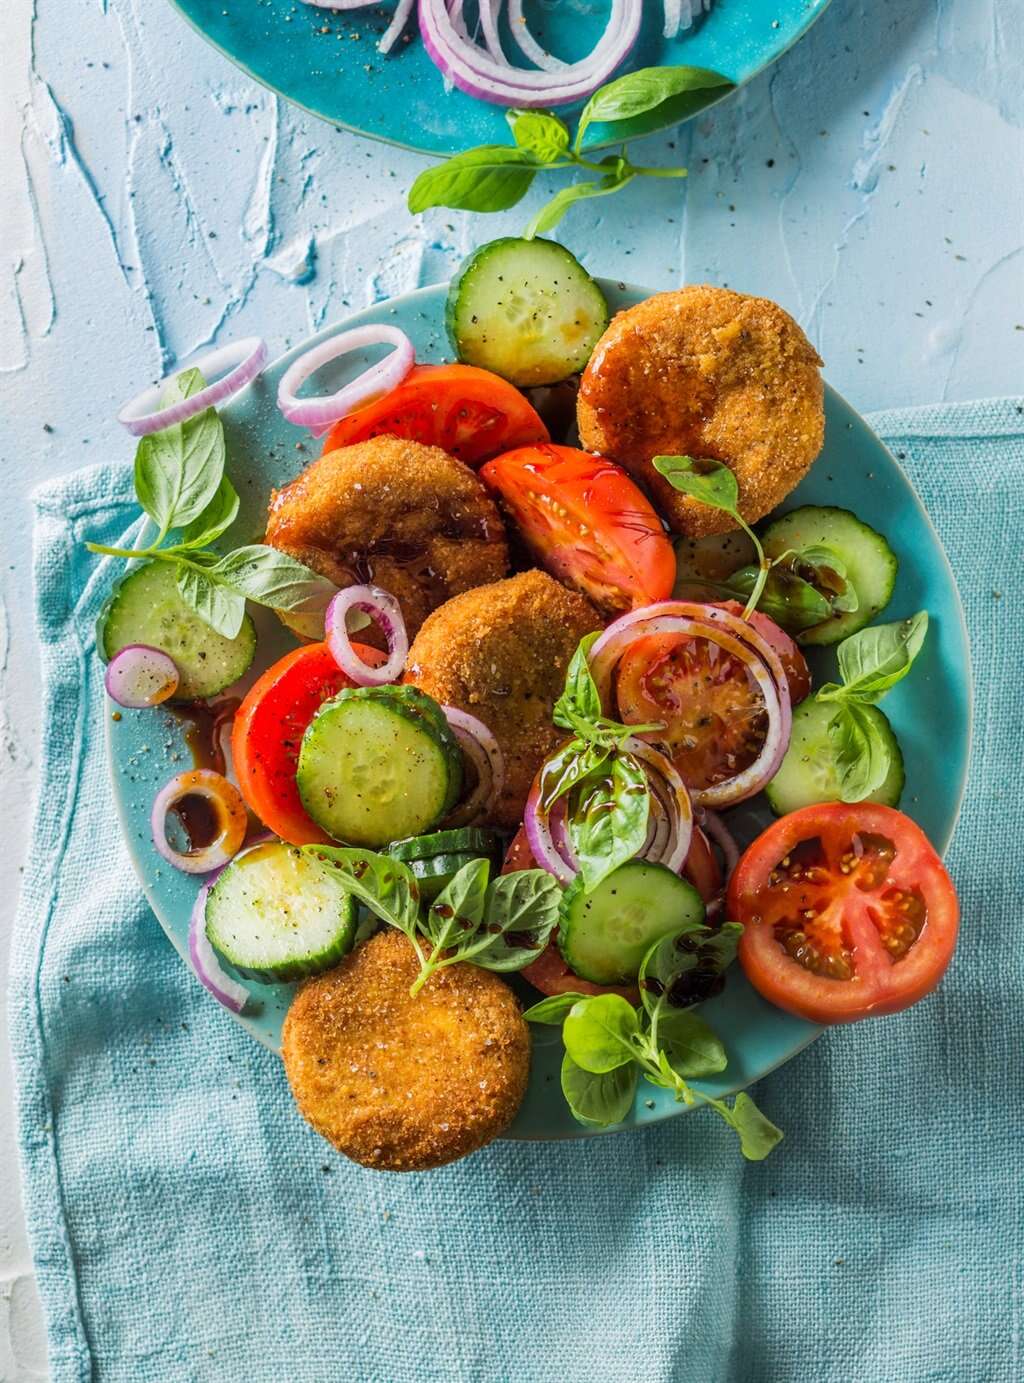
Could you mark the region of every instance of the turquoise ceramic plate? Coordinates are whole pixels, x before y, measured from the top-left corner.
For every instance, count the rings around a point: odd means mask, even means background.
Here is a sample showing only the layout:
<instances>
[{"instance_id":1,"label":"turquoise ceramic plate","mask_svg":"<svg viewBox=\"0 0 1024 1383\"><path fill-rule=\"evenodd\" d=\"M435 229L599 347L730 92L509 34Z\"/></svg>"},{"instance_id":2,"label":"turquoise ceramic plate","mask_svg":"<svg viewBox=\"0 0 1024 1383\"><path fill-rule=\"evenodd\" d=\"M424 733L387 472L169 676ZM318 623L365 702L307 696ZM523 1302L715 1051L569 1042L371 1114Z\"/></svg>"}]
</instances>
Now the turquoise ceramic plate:
<instances>
[{"instance_id":1,"label":"turquoise ceramic plate","mask_svg":"<svg viewBox=\"0 0 1024 1383\"><path fill-rule=\"evenodd\" d=\"M813 469L788 502L848 506L885 534L902 561L889 616L895 619L925 607L933 619L927 643L911 675L886 698L885 709L897 731L906 758L907 784L902 805L941 849L948 843L957 815L965 776L970 728L969 657L961 608L949 565L924 510L891 454L850 406L829 389L825 449ZM164 864L151 843L149 809L161 784L190 762L181 722L163 710L124 713L120 721L107 720L115 790L128 845L144 889L169 938L187 962L187 926L199 882ZM260 537L270 489L288 482L316 453L317 445L283 419L273 402L281 372L312 343L308 341L272 365L261 378L222 411L228 438L229 471L244 501L229 546ZM795 1055L821 1030L780 1012L758 997L735 968L724 993L707 1006L708 1017L729 1045L728 1073L705 1086L717 1093L747 1086ZM557 1028L538 1028L529 1093L511 1133L526 1138L585 1136L568 1114L557 1083L562 1048ZM441 361L447 353L442 324L446 289L439 286L420 290L352 317L351 324L384 319L409 333L421 361ZM254 1037L275 1049L294 985L254 986L262 1010L239 1020ZM683 1111L667 1092L642 1085L630 1123L653 1123ZM253 677L294 644L272 617L263 621ZM757 803L738 809L730 819L742 841L749 839L771 819L766 808ZM647 294L605 281L601 284L614 310L631 304ZM335 387L360 363L352 358L323 370L324 388ZM832 672L833 656L822 652L815 670L819 681Z\"/></svg>"},{"instance_id":2,"label":"turquoise ceramic plate","mask_svg":"<svg viewBox=\"0 0 1024 1383\"><path fill-rule=\"evenodd\" d=\"M390 0L365 12L337 13L291 0L250 0L244 4L229 4L222 0L172 0L196 29L243 70L296 104L338 126L382 140L431 153L446 154L477 144L510 142L503 111L455 91L445 92L441 76L415 35L383 58L375 48L394 8ZM720 72L739 86L752 78L793 44L825 8L829 0L714 0L710 11L692 30L671 41L662 37L662 5L648 0L641 39L623 71L642 66L688 64ZM535 34L561 55L582 55L595 45L609 12L605 0L527 0L526 11ZM633 125L631 133L668 128L721 98L723 91L705 91L683 99L646 125ZM595 129L594 140L619 138L614 125Z\"/></svg>"}]
</instances>

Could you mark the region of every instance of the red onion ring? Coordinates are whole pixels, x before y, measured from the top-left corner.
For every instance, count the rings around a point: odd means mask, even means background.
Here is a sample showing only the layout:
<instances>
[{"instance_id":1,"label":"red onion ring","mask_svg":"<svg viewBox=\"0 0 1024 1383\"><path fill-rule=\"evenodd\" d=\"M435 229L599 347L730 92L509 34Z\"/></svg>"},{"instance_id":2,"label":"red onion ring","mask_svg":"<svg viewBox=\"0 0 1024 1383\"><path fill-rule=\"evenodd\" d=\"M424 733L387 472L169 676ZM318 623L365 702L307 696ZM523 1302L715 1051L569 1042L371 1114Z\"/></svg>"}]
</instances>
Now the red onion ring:
<instances>
[{"instance_id":1,"label":"red onion ring","mask_svg":"<svg viewBox=\"0 0 1024 1383\"><path fill-rule=\"evenodd\" d=\"M157 794L151 810L151 827L154 844L161 856L176 868L189 874L207 874L223 866L242 848L248 825L247 809L238 789L222 775L208 769L194 769L174 776ZM215 840L202 848L179 853L167 840L166 823L169 812L181 799L191 795L204 797L213 805L218 817L220 829Z\"/></svg>"},{"instance_id":2,"label":"red onion ring","mask_svg":"<svg viewBox=\"0 0 1024 1383\"><path fill-rule=\"evenodd\" d=\"M188 398L163 407L158 407L167 379L145 390L118 411L117 419L132 435L141 437L185 421L233 396L259 375L267 359L267 346L261 338L251 337L213 350L200 357L194 364L206 377L223 370L221 377Z\"/></svg>"},{"instance_id":3,"label":"red onion ring","mask_svg":"<svg viewBox=\"0 0 1024 1383\"><path fill-rule=\"evenodd\" d=\"M654 862L660 863L677 873L681 872L690 848L693 826L693 812L690 795L681 777L669 758L654 746L633 735L622 742L622 748L642 762L652 793L660 799L669 823L668 838L663 852Z\"/></svg>"},{"instance_id":4,"label":"red onion ring","mask_svg":"<svg viewBox=\"0 0 1024 1383\"><path fill-rule=\"evenodd\" d=\"M409 649L408 635L399 604L395 598L379 587L368 585L356 585L341 589L331 600L325 613L325 638L331 654L341 670L358 686L379 686L395 682L403 671ZM365 614L378 626L387 641L388 657L379 667L371 667L355 651L348 631L346 616L351 609Z\"/></svg>"},{"instance_id":5,"label":"red onion ring","mask_svg":"<svg viewBox=\"0 0 1024 1383\"><path fill-rule=\"evenodd\" d=\"M602 37L586 59L551 70L534 71L516 68L477 45L453 23L444 0L419 0L418 11L421 34L428 54L446 77L467 94L495 104L525 108L567 104L590 96L628 56L638 37L642 16L642 0L612 0L611 12Z\"/></svg>"},{"instance_id":6,"label":"red onion ring","mask_svg":"<svg viewBox=\"0 0 1024 1383\"><path fill-rule=\"evenodd\" d=\"M659 634L676 634L710 641L741 662L759 689L768 719L768 729L760 751L752 764L735 776L707 788L690 790L693 803L699 806L730 806L756 794L776 772L790 742L791 712L788 681L777 653L751 624L716 606L686 602L666 601L629 612L610 624L590 650L589 662L603 705L613 714L612 681L615 667L628 647L638 639Z\"/></svg>"},{"instance_id":7,"label":"red onion ring","mask_svg":"<svg viewBox=\"0 0 1024 1383\"><path fill-rule=\"evenodd\" d=\"M476 717L454 706L444 705L442 709L463 752L473 764L477 775L477 783L471 795L454 809L447 819L449 825L469 825L488 816L503 790L505 773L503 753L495 737L489 728Z\"/></svg>"},{"instance_id":8,"label":"red onion ring","mask_svg":"<svg viewBox=\"0 0 1024 1383\"><path fill-rule=\"evenodd\" d=\"M391 23L381 38L377 46L380 53L384 55L389 53L401 35L412 13L416 0L399 0Z\"/></svg>"},{"instance_id":9,"label":"red onion ring","mask_svg":"<svg viewBox=\"0 0 1024 1383\"><path fill-rule=\"evenodd\" d=\"M126 645L110 661L105 669L104 682L107 693L118 705L131 709L143 709L155 707L173 696L179 685L179 671L172 659L163 651L149 645Z\"/></svg>"},{"instance_id":10,"label":"red onion ring","mask_svg":"<svg viewBox=\"0 0 1024 1383\"><path fill-rule=\"evenodd\" d=\"M384 324L368 324L346 331L341 331L302 354L287 370L279 383L277 400L279 409L288 421L307 428L317 438L323 436L333 424L370 400L398 386L415 364L414 348L405 333L395 327ZM392 345L395 349L381 361L369 367L355 379L332 395L299 399L296 392L312 374L334 359L369 346Z\"/></svg>"},{"instance_id":11,"label":"red onion ring","mask_svg":"<svg viewBox=\"0 0 1024 1383\"><path fill-rule=\"evenodd\" d=\"M718 846L723 858L723 892L727 885L739 861L740 851L737 843L720 815L709 809L703 808L698 811L700 827L711 842Z\"/></svg>"},{"instance_id":12,"label":"red onion ring","mask_svg":"<svg viewBox=\"0 0 1024 1383\"><path fill-rule=\"evenodd\" d=\"M248 989L224 970L206 936L205 923L206 901L214 880L211 879L201 887L194 904L190 918L188 937L189 956L196 975L202 985L225 1007L235 1014L240 1014L246 1007L251 997Z\"/></svg>"},{"instance_id":13,"label":"red onion ring","mask_svg":"<svg viewBox=\"0 0 1024 1383\"><path fill-rule=\"evenodd\" d=\"M570 866L562 856L553 840L550 823L550 813L542 808L540 787L543 769L535 777L524 810L524 826L532 855L539 866L547 870L563 886L570 884L577 872L574 866Z\"/></svg>"}]
</instances>

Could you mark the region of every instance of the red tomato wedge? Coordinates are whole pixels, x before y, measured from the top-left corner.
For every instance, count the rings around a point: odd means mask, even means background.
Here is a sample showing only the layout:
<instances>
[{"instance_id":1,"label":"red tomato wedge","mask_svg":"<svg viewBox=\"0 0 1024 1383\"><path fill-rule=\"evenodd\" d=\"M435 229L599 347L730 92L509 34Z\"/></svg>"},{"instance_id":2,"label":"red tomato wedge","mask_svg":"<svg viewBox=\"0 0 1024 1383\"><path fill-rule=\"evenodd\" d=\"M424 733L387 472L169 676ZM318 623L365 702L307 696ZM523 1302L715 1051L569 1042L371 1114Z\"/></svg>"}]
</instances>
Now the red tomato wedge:
<instances>
[{"instance_id":1,"label":"red tomato wedge","mask_svg":"<svg viewBox=\"0 0 1024 1383\"><path fill-rule=\"evenodd\" d=\"M487 463L480 472L485 481L500 497L535 560L563 582L587 594L601 610L611 615L666 599L672 594L676 569L674 551L654 508L626 473L608 460L572 448L551 444L511 450Z\"/></svg>"},{"instance_id":2,"label":"red tomato wedge","mask_svg":"<svg viewBox=\"0 0 1024 1383\"><path fill-rule=\"evenodd\" d=\"M398 387L337 422L326 436L323 451L327 452L384 434L439 447L472 467L510 448L548 440L548 429L530 403L512 384L487 370L467 365L416 365Z\"/></svg>"},{"instance_id":3,"label":"red tomato wedge","mask_svg":"<svg viewBox=\"0 0 1024 1383\"><path fill-rule=\"evenodd\" d=\"M521 971L522 976L543 994L548 995L570 992L586 994L617 993L634 1003L639 999L639 992L635 986L628 987L600 986L577 976L565 962L553 939L539 957ZM721 887L722 878L718 863L702 831L695 827L691 848L684 869L684 875L697 889L707 903ZM525 828L521 827L509 846L501 872L508 873L537 867L526 836Z\"/></svg>"},{"instance_id":4,"label":"red tomato wedge","mask_svg":"<svg viewBox=\"0 0 1024 1383\"><path fill-rule=\"evenodd\" d=\"M300 647L276 662L255 682L238 709L232 731L232 761L242 795L250 808L268 829L290 844L327 843L331 839L312 822L301 803L295 779L298 754L304 732L322 703L353 684L333 659L325 642ZM373 667L386 657L380 650L353 643L356 653Z\"/></svg>"},{"instance_id":5,"label":"red tomato wedge","mask_svg":"<svg viewBox=\"0 0 1024 1383\"><path fill-rule=\"evenodd\" d=\"M954 887L938 855L918 826L902 813L882 805L830 803L803 808L776 821L744 853L728 888L728 915L745 925L738 955L749 980L763 996L780 1007L810 1021L829 1024L896 1012L911 1005L934 989L949 963L957 936L959 907Z\"/></svg>"}]
</instances>

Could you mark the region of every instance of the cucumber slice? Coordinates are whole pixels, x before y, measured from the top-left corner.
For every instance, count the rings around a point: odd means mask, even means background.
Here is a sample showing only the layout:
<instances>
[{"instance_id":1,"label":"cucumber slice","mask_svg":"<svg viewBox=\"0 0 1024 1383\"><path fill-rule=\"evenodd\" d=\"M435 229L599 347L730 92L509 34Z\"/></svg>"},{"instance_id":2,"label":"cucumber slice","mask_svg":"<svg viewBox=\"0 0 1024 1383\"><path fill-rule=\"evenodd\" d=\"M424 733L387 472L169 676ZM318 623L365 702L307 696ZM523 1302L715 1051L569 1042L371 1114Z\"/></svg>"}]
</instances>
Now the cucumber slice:
<instances>
[{"instance_id":1,"label":"cucumber slice","mask_svg":"<svg viewBox=\"0 0 1024 1383\"><path fill-rule=\"evenodd\" d=\"M446 328L459 360L486 368L520 386L553 385L582 370L609 321L608 305L598 285L564 246L545 239L502 238L483 245L466 260L450 288L446 306Z\"/></svg>"},{"instance_id":2,"label":"cucumber slice","mask_svg":"<svg viewBox=\"0 0 1024 1383\"><path fill-rule=\"evenodd\" d=\"M632 859L615 870L590 895L584 894L582 877L578 877L564 893L560 907L558 946L566 963L579 977L601 985L621 985L635 981L645 953L656 940L689 922L703 923L706 908L695 888L663 865Z\"/></svg>"},{"instance_id":3,"label":"cucumber slice","mask_svg":"<svg viewBox=\"0 0 1024 1383\"><path fill-rule=\"evenodd\" d=\"M290 981L322 972L338 963L352 948L357 932L357 908L352 895L338 885L332 872L295 848L276 841L256 845L235 858L220 875L207 897L205 917L207 937L218 956L243 976L268 982Z\"/></svg>"},{"instance_id":4,"label":"cucumber slice","mask_svg":"<svg viewBox=\"0 0 1024 1383\"><path fill-rule=\"evenodd\" d=\"M408 867L418 881L421 897L428 903L432 902L464 866L480 858L478 853L460 853L434 856L424 859L415 859L406 861Z\"/></svg>"},{"instance_id":5,"label":"cucumber slice","mask_svg":"<svg viewBox=\"0 0 1024 1383\"><path fill-rule=\"evenodd\" d=\"M837 709L836 705L809 698L794 709L789 747L777 773L765 788L765 794L774 813L780 816L810 805L841 800L835 755L827 728ZM863 712L873 720L888 743L892 757L890 772L881 786L865 800L893 807L898 806L905 780L903 758L897 739L886 716L876 706L862 706Z\"/></svg>"},{"instance_id":6,"label":"cucumber slice","mask_svg":"<svg viewBox=\"0 0 1024 1383\"><path fill-rule=\"evenodd\" d=\"M176 587L173 564L155 560L132 570L116 586L97 621L96 642L102 659L107 662L127 645L142 644L162 650L173 659L181 676L175 700L207 699L228 688L245 674L254 658L257 634L251 617L246 613L239 635L229 640L206 624L181 597Z\"/></svg>"},{"instance_id":7,"label":"cucumber slice","mask_svg":"<svg viewBox=\"0 0 1024 1383\"><path fill-rule=\"evenodd\" d=\"M439 707L428 697L411 687L348 688L322 705L302 738L296 778L300 799L313 820L335 839L373 848L429 831L458 800L462 778L462 753Z\"/></svg>"},{"instance_id":8,"label":"cucumber slice","mask_svg":"<svg viewBox=\"0 0 1024 1383\"><path fill-rule=\"evenodd\" d=\"M424 860L441 855L465 854L471 857L498 857L502 851L501 841L496 832L477 828L461 828L447 830L404 840L397 840L389 846L388 853L402 861Z\"/></svg>"},{"instance_id":9,"label":"cucumber slice","mask_svg":"<svg viewBox=\"0 0 1024 1383\"><path fill-rule=\"evenodd\" d=\"M848 510L833 507L803 506L774 521L763 531L762 540L767 556L775 558L790 550L797 553L813 547L825 547L834 552L845 565L847 581L853 586L858 598L858 609L847 613L837 612L828 620L796 634L798 643L810 645L831 645L860 630L872 621L888 603L892 595L898 570L898 559L882 536ZM806 577L806 572L798 567L798 574Z\"/></svg>"}]
</instances>

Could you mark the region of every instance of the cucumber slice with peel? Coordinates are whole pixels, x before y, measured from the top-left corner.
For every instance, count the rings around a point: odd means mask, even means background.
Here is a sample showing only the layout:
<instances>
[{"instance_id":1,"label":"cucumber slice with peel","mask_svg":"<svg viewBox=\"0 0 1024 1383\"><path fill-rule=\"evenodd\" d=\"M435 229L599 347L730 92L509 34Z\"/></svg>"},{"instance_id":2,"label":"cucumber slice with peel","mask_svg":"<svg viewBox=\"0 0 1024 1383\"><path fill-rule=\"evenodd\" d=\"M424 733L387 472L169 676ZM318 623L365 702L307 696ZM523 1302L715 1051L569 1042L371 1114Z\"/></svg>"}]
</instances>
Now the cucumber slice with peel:
<instances>
[{"instance_id":1,"label":"cucumber slice with peel","mask_svg":"<svg viewBox=\"0 0 1024 1383\"><path fill-rule=\"evenodd\" d=\"M397 840L390 845L388 851L393 857L406 861L429 858L440 855L467 854L473 857L495 857L501 854L501 842L496 832L480 828L469 827L445 830L404 840Z\"/></svg>"},{"instance_id":2,"label":"cucumber slice with peel","mask_svg":"<svg viewBox=\"0 0 1024 1383\"><path fill-rule=\"evenodd\" d=\"M810 805L841 800L836 754L827 728L839 709L835 703L817 701L812 696L794 709L789 747L777 773L765 787L765 794L774 813L781 816ZM864 800L896 808L899 802L905 781L903 758L898 741L886 716L875 706L861 706L860 710L873 721L888 745L891 757L890 771L881 786Z\"/></svg>"}]
</instances>

